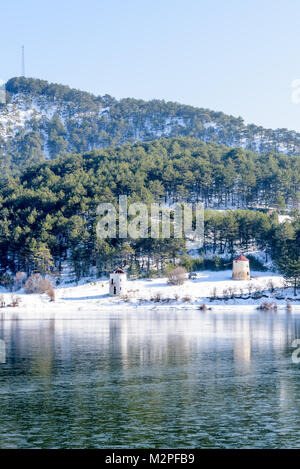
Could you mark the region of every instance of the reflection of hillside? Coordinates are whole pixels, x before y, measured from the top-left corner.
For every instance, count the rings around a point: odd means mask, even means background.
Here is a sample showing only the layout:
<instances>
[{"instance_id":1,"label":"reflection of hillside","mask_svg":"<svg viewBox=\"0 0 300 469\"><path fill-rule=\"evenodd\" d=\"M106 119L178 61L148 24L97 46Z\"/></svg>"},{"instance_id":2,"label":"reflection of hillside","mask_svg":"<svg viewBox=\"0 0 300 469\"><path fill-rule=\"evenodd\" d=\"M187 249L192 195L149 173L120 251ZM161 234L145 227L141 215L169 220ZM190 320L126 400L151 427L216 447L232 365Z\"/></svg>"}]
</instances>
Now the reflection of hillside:
<instances>
[{"instance_id":1,"label":"reflection of hillside","mask_svg":"<svg viewBox=\"0 0 300 469\"><path fill-rule=\"evenodd\" d=\"M15 359L27 356L29 349L31 353L30 359L38 363L50 355L70 363L74 361L76 354L89 353L92 362L105 359L108 354L119 359L122 367L127 368L134 364L145 365L153 363L188 363L192 354L196 351L200 353L210 349L216 341L221 344L223 349L233 350L235 359L247 362L251 361L251 347L271 354L276 349L289 348L294 337L300 337L300 322L288 315L277 315L266 313L252 314L204 313L197 312L144 313L127 312L113 317L109 315L87 319L29 321L19 320L17 314L10 321L0 316L0 338L9 336L12 353Z\"/></svg>"},{"instance_id":2,"label":"reflection of hillside","mask_svg":"<svg viewBox=\"0 0 300 469\"><path fill-rule=\"evenodd\" d=\"M248 445L258 446L262 441L279 447L282 438L295 443L295 433L300 416L298 403L299 389L298 375L290 361L290 344L295 337L300 337L300 317L282 314L235 314L193 311L160 313L130 311L120 314L99 314L89 319L49 320L40 321L20 320L16 314L10 321L0 316L0 337L7 341L8 361L1 376L0 447L7 445L6 435L10 435L9 445L15 446L68 447L147 447L196 447Z\"/></svg>"}]
</instances>

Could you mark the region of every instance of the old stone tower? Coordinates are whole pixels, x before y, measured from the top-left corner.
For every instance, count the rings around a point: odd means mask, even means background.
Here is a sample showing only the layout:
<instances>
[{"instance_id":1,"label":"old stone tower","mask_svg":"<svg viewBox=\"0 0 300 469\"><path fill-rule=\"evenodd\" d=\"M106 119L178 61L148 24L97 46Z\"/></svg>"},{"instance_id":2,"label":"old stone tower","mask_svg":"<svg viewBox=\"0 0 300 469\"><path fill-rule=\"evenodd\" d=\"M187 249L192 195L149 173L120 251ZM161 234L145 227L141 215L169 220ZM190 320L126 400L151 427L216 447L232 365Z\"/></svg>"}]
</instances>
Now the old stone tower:
<instances>
[{"instance_id":1,"label":"old stone tower","mask_svg":"<svg viewBox=\"0 0 300 469\"><path fill-rule=\"evenodd\" d=\"M117 267L110 275L109 288L109 294L112 296L118 296L122 295L126 293L127 285L126 287L127 280L126 273L121 268Z\"/></svg>"},{"instance_id":2,"label":"old stone tower","mask_svg":"<svg viewBox=\"0 0 300 469\"><path fill-rule=\"evenodd\" d=\"M233 267L232 278L238 280L250 280L250 268L249 261L245 256L241 255L239 256L233 260Z\"/></svg>"}]
</instances>

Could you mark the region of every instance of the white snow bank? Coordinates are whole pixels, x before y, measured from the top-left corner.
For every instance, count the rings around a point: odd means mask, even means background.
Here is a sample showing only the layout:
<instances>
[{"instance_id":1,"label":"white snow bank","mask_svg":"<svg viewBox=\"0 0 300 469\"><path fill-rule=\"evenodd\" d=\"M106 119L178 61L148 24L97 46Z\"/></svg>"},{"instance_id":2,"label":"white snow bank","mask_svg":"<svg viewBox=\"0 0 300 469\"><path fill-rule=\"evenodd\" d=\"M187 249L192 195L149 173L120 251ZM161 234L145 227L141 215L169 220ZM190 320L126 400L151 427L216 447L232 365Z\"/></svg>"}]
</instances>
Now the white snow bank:
<instances>
[{"instance_id":1,"label":"white snow bank","mask_svg":"<svg viewBox=\"0 0 300 469\"><path fill-rule=\"evenodd\" d=\"M56 301L52 304L46 295L27 295L23 293L13 293L21 298L20 306L16 308L8 307L2 308L1 312L13 314L15 311L46 316L50 313L57 315L76 313L83 315L95 312L110 311L126 311L134 309L149 309L169 311L198 309L201 304L206 303L208 307L231 311L235 309L240 310L253 310L264 301L274 301L280 306L285 307L287 297L292 297L292 290L276 290L283 287L283 277L269 272L263 273L252 273L253 278L249 281L236 281L231 279L231 270L217 272L205 271L199 272L196 280L188 280L181 286L168 286L166 277L151 281L147 280L138 280L128 281L128 299L108 297L108 280L92 282L70 287L63 286L56 289ZM257 289L268 296L268 299L241 299L216 300L211 297L215 296L224 296L225 292L234 289L236 295L242 295L246 298L249 294ZM300 312L300 297L298 301L292 303L293 312ZM11 293L4 293L3 295L6 305L11 302ZM158 295L162 298L160 302L154 302L153 298ZM271 283L276 289L272 294L270 291ZM274 298L280 294L283 298L279 300Z\"/></svg>"}]
</instances>

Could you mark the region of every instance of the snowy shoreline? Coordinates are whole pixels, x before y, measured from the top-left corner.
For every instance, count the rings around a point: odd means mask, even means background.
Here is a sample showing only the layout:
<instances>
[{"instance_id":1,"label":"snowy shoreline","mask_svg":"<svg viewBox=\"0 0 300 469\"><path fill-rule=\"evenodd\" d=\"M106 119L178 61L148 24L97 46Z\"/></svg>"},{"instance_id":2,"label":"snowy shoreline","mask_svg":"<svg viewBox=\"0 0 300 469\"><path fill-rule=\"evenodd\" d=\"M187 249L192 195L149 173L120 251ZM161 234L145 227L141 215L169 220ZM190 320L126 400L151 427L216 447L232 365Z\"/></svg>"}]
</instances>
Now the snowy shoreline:
<instances>
[{"instance_id":1,"label":"snowy shoreline","mask_svg":"<svg viewBox=\"0 0 300 469\"><path fill-rule=\"evenodd\" d=\"M286 305L287 299L291 299L292 312L300 312L300 296L294 300L292 289L283 289L283 278L271 272L253 272L251 281L237 281L231 279L231 270L217 272L205 271L199 272L196 280L188 280L181 286L167 286L167 279L161 278L150 281L145 279L128 281L126 298L108 296L108 280L99 280L77 285L63 285L55 289L56 302L50 302L46 295L26 294L22 291L13 293L3 292L2 296L7 306L11 301L12 295L19 297L21 301L19 307L2 307L0 313L10 314L23 313L25 318L29 314L46 315L50 313L55 316L68 315L72 313L81 313L80 316L90 313L113 312L118 312L134 310L161 311L175 311L198 310L201 305L206 304L208 313L212 309L216 311L253 311L265 301L277 303L278 311L286 311ZM234 296L241 296L245 298L216 299L212 296L222 296L226 290L230 295L234 290ZM260 298L249 298L253 291L259 291ZM272 293L270 287L275 288Z\"/></svg>"}]
</instances>

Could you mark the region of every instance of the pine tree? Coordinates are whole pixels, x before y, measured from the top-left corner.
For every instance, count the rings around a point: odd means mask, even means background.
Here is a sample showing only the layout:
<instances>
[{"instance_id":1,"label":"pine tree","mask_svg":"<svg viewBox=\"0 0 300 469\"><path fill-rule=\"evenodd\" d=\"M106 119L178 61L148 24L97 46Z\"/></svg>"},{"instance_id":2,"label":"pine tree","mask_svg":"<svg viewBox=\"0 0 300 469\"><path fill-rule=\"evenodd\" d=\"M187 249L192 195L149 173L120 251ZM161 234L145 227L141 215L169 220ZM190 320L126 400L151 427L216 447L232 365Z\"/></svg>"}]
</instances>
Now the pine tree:
<instances>
[{"instance_id":1,"label":"pine tree","mask_svg":"<svg viewBox=\"0 0 300 469\"><path fill-rule=\"evenodd\" d=\"M285 281L288 286L292 286L294 289L294 296L298 295L297 294L297 290L300 286L300 257L299 255L298 259L286 259L286 262L282 261L282 267Z\"/></svg>"},{"instance_id":2,"label":"pine tree","mask_svg":"<svg viewBox=\"0 0 300 469\"><path fill-rule=\"evenodd\" d=\"M51 273L54 265L52 256L50 251L46 244L42 243L38 243L36 247L32 249L32 258L35 272L38 273L42 274L44 276Z\"/></svg>"}]
</instances>

